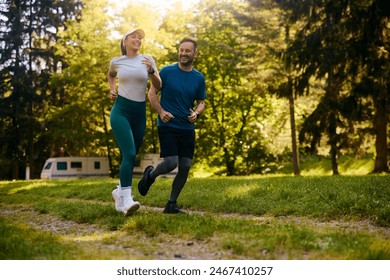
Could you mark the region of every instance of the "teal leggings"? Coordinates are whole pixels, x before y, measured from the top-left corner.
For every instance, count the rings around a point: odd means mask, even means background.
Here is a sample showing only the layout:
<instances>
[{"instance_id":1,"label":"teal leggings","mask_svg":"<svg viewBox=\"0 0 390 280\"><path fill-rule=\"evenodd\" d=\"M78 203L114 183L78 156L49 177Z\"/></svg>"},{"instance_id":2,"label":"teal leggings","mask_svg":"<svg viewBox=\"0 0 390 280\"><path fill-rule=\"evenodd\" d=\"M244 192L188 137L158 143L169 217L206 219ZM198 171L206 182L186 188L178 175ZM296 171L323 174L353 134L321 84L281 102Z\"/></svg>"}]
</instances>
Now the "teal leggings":
<instances>
[{"instance_id":1,"label":"teal leggings","mask_svg":"<svg viewBox=\"0 0 390 280\"><path fill-rule=\"evenodd\" d=\"M110 123L115 137L121 153L122 159L119 172L119 176L121 187L125 187L132 186L133 169L136 156L141 146L145 132L146 124L146 111L145 102L137 102L129 100L120 96L119 95L112 108L110 118Z\"/></svg>"}]
</instances>

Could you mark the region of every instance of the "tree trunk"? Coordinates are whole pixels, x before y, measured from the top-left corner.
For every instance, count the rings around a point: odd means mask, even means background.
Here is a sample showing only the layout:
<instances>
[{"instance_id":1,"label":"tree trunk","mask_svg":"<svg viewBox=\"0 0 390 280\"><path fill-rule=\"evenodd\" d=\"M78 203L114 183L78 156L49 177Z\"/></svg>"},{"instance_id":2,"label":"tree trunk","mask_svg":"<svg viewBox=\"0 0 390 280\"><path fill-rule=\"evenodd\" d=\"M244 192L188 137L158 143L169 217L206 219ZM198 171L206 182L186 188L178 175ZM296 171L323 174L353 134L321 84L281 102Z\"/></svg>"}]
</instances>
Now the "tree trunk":
<instances>
[{"instance_id":1,"label":"tree trunk","mask_svg":"<svg viewBox=\"0 0 390 280\"><path fill-rule=\"evenodd\" d=\"M12 179L17 179L15 180L19 179L19 162L18 160L14 158L11 163L12 165Z\"/></svg>"},{"instance_id":2,"label":"tree trunk","mask_svg":"<svg viewBox=\"0 0 390 280\"><path fill-rule=\"evenodd\" d=\"M299 162L299 155L297 147L296 129L295 118L295 111L294 98L292 80L290 67L287 67L288 77L288 89L289 97L288 95L289 100L290 122L291 129L292 145L292 161L294 173L294 175L300 175ZM290 43L290 32L289 34L290 28L288 22L286 22L285 27L285 36L286 44L289 45Z\"/></svg>"},{"instance_id":3,"label":"tree trunk","mask_svg":"<svg viewBox=\"0 0 390 280\"><path fill-rule=\"evenodd\" d=\"M35 128L34 121L35 118L33 109L34 97L35 94L33 78L33 59L32 52L29 52L28 61L29 59L29 67L28 88L25 93L29 96L28 101L27 107L28 105L28 119L30 126L29 130L27 134L27 153L26 165L28 165L30 169L30 178L24 178L27 179L35 179L35 160L34 137L35 133L34 132ZM29 33L32 33L33 27L33 21L31 16L29 23ZM29 36L29 49L31 50L33 48L32 37L33 36ZM33 5L31 2L29 8L32 16L34 12L33 9Z\"/></svg>"},{"instance_id":4,"label":"tree trunk","mask_svg":"<svg viewBox=\"0 0 390 280\"><path fill-rule=\"evenodd\" d=\"M290 119L291 130L292 144L292 161L293 165L294 175L300 175L299 162L299 156L298 152L296 134L295 115L294 98L292 93L289 98Z\"/></svg>"},{"instance_id":5,"label":"tree trunk","mask_svg":"<svg viewBox=\"0 0 390 280\"><path fill-rule=\"evenodd\" d=\"M328 77L326 93L328 101L329 108L328 117L328 135L330 147L331 162L333 175L339 175L338 166L338 147L337 124L337 113L336 109L338 93L339 85L334 77L334 72L335 71L331 70Z\"/></svg>"},{"instance_id":6,"label":"tree trunk","mask_svg":"<svg viewBox=\"0 0 390 280\"><path fill-rule=\"evenodd\" d=\"M231 159L229 153L228 149L226 148L224 148L224 153L225 163L227 171L227 176L231 176L235 175L235 160Z\"/></svg>"},{"instance_id":7,"label":"tree trunk","mask_svg":"<svg viewBox=\"0 0 390 280\"><path fill-rule=\"evenodd\" d=\"M328 133L329 141L331 149L330 151L331 157L331 162L333 175L339 175L338 166L338 160L337 133L336 128L337 130L336 120L336 116L334 111L329 112L329 128Z\"/></svg>"},{"instance_id":8,"label":"tree trunk","mask_svg":"<svg viewBox=\"0 0 390 280\"><path fill-rule=\"evenodd\" d=\"M387 92L386 89L382 89L378 97L374 99L375 112L374 123L374 129L376 136L375 144L376 152L375 164L374 168L373 173L389 172L389 169L387 159L387 123L386 100L386 96Z\"/></svg>"}]
</instances>

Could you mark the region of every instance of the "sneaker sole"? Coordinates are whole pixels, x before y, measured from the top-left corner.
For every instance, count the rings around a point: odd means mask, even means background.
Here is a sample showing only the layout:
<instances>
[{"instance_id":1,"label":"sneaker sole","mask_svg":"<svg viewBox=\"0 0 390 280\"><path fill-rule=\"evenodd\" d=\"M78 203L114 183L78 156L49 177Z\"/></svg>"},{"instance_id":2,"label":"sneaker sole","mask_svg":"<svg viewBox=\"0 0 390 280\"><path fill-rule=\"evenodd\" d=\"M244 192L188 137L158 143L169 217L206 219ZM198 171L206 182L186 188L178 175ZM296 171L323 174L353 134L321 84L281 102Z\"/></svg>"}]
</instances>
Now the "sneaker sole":
<instances>
[{"instance_id":1,"label":"sneaker sole","mask_svg":"<svg viewBox=\"0 0 390 280\"><path fill-rule=\"evenodd\" d=\"M140 208L140 204L136 203L138 204L135 204L128 209L127 212L123 213L126 215L124 216L129 216L133 214L135 212Z\"/></svg>"},{"instance_id":2,"label":"sneaker sole","mask_svg":"<svg viewBox=\"0 0 390 280\"><path fill-rule=\"evenodd\" d=\"M164 214L174 215L179 214L186 214L187 212L181 210L176 212L168 211L167 212L164 208L163 213Z\"/></svg>"},{"instance_id":3,"label":"sneaker sole","mask_svg":"<svg viewBox=\"0 0 390 280\"><path fill-rule=\"evenodd\" d=\"M187 213L182 211L183 212L164 212L163 210L163 214L172 215L183 215Z\"/></svg>"},{"instance_id":4,"label":"sneaker sole","mask_svg":"<svg viewBox=\"0 0 390 280\"><path fill-rule=\"evenodd\" d=\"M138 189L139 193L143 196L146 196L149 190L149 188L144 188L143 184L144 185L145 184L147 177L148 174L154 170L154 167L150 165L151 166L146 167L143 173L143 175L141 179L138 184Z\"/></svg>"}]
</instances>

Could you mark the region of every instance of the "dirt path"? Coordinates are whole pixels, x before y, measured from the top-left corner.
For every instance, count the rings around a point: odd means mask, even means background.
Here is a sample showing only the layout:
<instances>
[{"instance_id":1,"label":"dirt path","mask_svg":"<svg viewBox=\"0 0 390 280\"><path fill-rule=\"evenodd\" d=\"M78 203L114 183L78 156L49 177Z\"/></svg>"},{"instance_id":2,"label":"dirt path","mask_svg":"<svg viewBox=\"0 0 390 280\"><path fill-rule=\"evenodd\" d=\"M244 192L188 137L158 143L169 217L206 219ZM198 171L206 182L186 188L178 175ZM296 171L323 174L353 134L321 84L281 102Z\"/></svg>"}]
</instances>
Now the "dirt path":
<instances>
[{"instance_id":1,"label":"dirt path","mask_svg":"<svg viewBox=\"0 0 390 280\"><path fill-rule=\"evenodd\" d=\"M0 217L1 216L10 221L30 226L36 229L46 231L61 236L61 239L65 241L76 242L83 247L83 251L87 252L87 255L80 258L88 258L88 251L92 255L102 255L102 258L115 259L156 259L160 260L171 259L186 259L190 260L194 259L242 259L242 257L234 256L228 252L216 252L215 240L212 238L208 240L184 240L162 233L156 238L147 236L138 232L131 235L121 231L108 231L94 224L82 224L71 221L61 219L55 216L48 214L41 214L30 208L18 206L1 205ZM150 208L152 211L158 208ZM145 249L145 244L149 247Z\"/></svg>"},{"instance_id":2,"label":"dirt path","mask_svg":"<svg viewBox=\"0 0 390 280\"><path fill-rule=\"evenodd\" d=\"M161 260L168 259L211 259L215 260L222 259L242 259L245 257L234 255L230 250L216 251L215 248L222 248L217 237L211 237L206 240L188 240L178 239L174 236L162 233L155 237L149 237L140 232L136 232L129 234L120 230L116 231L109 231L94 224L80 224L72 221L64 220L49 214L41 214L30 208L12 205L1 205L0 217L1 216L10 221L30 226L36 229L52 233L58 236L65 242L76 242L82 249L85 255L79 258L87 259L97 255L108 259L157 259ZM350 231L362 230L374 233L379 233L390 236L390 228L377 227L371 224L369 220L357 221L323 221L301 217L269 217L248 215L228 214L214 214L226 218L235 218L252 220L258 223L280 222L281 223L293 223L321 228L340 228ZM161 211L161 208L147 207L143 206L144 211ZM203 215L207 213L194 211L189 213Z\"/></svg>"}]
</instances>

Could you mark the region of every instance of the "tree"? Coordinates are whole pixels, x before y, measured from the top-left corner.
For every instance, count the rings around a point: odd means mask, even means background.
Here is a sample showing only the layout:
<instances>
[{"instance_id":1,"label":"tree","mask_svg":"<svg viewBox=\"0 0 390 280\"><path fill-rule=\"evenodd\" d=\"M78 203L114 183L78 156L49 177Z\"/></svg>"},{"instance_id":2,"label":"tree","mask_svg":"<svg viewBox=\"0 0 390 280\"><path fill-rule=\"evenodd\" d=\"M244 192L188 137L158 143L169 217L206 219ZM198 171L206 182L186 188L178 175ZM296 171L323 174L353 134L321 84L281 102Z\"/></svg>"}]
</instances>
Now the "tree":
<instances>
[{"instance_id":1,"label":"tree","mask_svg":"<svg viewBox=\"0 0 390 280\"><path fill-rule=\"evenodd\" d=\"M351 54L351 59L358 57L362 69L361 78L355 85L355 89L360 98L372 97L374 108L373 129L375 136L375 147L376 155L373 173L389 172L388 159L387 130L389 119L389 96L390 64L389 60L390 46L390 42L389 38L390 32L389 23L390 11L390 7L387 1L381 0L375 0L373 1L363 1L360 3L355 3L352 8L354 15L351 19L350 24L353 34L352 41L357 50L356 53ZM360 67L357 64L356 68Z\"/></svg>"},{"instance_id":2,"label":"tree","mask_svg":"<svg viewBox=\"0 0 390 280\"><path fill-rule=\"evenodd\" d=\"M318 106L306 120L300 135L301 140L310 140L313 148L320 143L321 137L325 135L328 139L331 154L333 174L338 174L337 158L340 150L351 145L351 135L357 122L362 120L362 106L365 102L361 100L372 95L375 111L375 117L373 121L373 126L376 137L376 156L374 172L388 171L387 158L387 142L386 131L387 127L386 108L388 92L387 88L389 71L387 55L389 51L388 36L388 20L389 10L384 1L366 0L368 1L312 1L308 4L311 12L305 17L306 24L289 50L292 64L303 72L296 81L296 89L301 90L308 87L310 77L325 80L325 94ZM294 9L299 15L300 8Z\"/></svg>"},{"instance_id":3,"label":"tree","mask_svg":"<svg viewBox=\"0 0 390 280\"><path fill-rule=\"evenodd\" d=\"M291 149L293 169L295 175L300 175L299 162L299 157L296 132L295 109L295 100L298 94L302 94L292 85L297 73L293 70L286 54L286 46L290 46L291 36L291 30L295 31L299 26L299 19L302 14L307 13L308 6L301 2L286 0L265 1L255 0L248 0L251 6L257 11L261 10L261 12L257 12L249 11L245 24L250 24L254 30L259 30L259 39L256 40L261 42L262 34L272 31L273 35L267 37L262 43L268 47L267 52L271 55L278 59L281 63L274 63L274 67L275 81L268 86L271 93L275 94L279 97L286 98L289 102L290 129L291 131ZM299 13L293 12L299 8ZM283 28L284 32L277 32ZM268 13L263 12L268 10Z\"/></svg>"},{"instance_id":4,"label":"tree","mask_svg":"<svg viewBox=\"0 0 390 280\"><path fill-rule=\"evenodd\" d=\"M79 1L70 0L54 2L50 1L6 0L1 3L0 20L0 35L1 54L0 59L0 82L2 86L0 90L0 99L1 131L0 144L2 148L0 156L6 163L11 162L12 171L2 176L17 179L22 176L18 172L27 166L30 166L32 177L36 176L36 168L37 161L40 157L41 135L42 128L40 123L41 113L46 105L45 97L49 90L48 85L49 76L56 71L56 64L57 58L54 54L53 47L57 39L56 34L63 24L64 20L75 16L80 5Z\"/></svg>"},{"instance_id":5,"label":"tree","mask_svg":"<svg viewBox=\"0 0 390 280\"><path fill-rule=\"evenodd\" d=\"M305 24L288 50L289 61L300 74L294 82L295 89L299 92L303 92L309 85L310 78L314 77L318 80L325 79L324 94L317 107L305 121L300 134L300 141L310 141L312 145L312 150L319 145L322 137L326 137L329 145L333 174L338 175L338 157L343 145L347 143L348 136L351 124L341 110L342 100L347 99L350 88L349 81L352 75L348 55L350 48L348 41L350 35L346 24L351 16L349 8L349 1L310 1L309 6L309 13L299 7L291 6L297 15L305 18Z\"/></svg>"}]
</instances>

